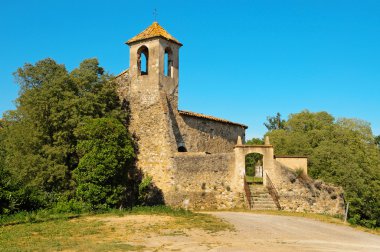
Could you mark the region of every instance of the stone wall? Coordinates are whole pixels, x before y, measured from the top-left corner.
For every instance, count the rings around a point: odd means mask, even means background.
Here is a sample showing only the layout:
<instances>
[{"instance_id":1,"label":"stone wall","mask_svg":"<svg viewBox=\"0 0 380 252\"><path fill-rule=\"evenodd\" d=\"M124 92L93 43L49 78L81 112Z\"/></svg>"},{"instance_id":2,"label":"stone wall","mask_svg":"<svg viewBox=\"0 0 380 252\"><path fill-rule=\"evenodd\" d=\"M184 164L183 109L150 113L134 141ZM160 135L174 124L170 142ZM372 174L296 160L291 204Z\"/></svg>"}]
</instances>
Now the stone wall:
<instances>
[{"instance_id":1,"label":"stone wall","mask_svg":"<svg viewBox=\"0 0 380 252\"><path fill-rule=\"evenodd\" d=\"M291 169L275 161L275 168L272 172L270 178L278 192L280 197L280 203L283 210L299 212L309 212L336 215L343 215L344 211L344 205L343 192L342 188L327 184L319 180L313 180L305 174L300 174L297 178L297 174Z\"/></svg>"},{"instance_id":2,"label":"stone wall","mask_svg":"<svg viewBox=\"0 0 380 252\"><path fill-rule=\"evenodd\" d=\"M302 169L305 175L306 174L308 173L307 166L307 161L308 163L307 157L296 157L280 156L276 156L275 159L276 161L289 168L293 170Z\"/></svg>"},{"instance_id":3,"label":"stone wall","mask_svg":"<svg viewBox=\"0 0 380 252\"><path fill-rule=\"evenodd\" d=\"M170 205L192 209L219 209L242 208L245 206L243 188L235 188L232 182L234 178L234 153L228 153L211 154L201 153L177 153L174 158L175 169L173 173L175 186L173 191L169 193L170 195L167 199Z\"/></svg>"},{"instance_id":4,"label":"stone wall","mask_svg":"<svg viewBox=\"0 0 380 252\"><path fill-rule=\"evenodd\" d=\"M137 167L143 171L144 175L152 176L154 185L161 190L166 201L167 192L171 190L173 186L172 171L174 166L172 156L177 150L171 127L170 117L168 111L168 102L175 102L177 98L178 76L178 69L172 69L173 77L163 76L164 48L168 46L167 42L161 39L151 39L130 45L130 69L121 74L115 79L118 86L118 91L122 101L126 101L129 107L130 115L129 130L137 144L138 149L137 158ZM137 64L137 57L138 51L143 45L149 49L148 74L144 75L140 74ZM178 62L178 48L173 44L174 62Z\"/></svg>"},{"instance_id":5,"label":"stone wall","mask_svg":"<svg viewBox=\"0 0 380 252\"><path fill-rule=\"evenodd\" d=\"M138 145L138 154L137 165L145 174L153 177L153 182L163 193L165 203L172 206L185 207L192 209L219 209L244 207L243 186L236 186L237 177L235 173L233 148L239 135L244 137L244 127L224 123L206 119L181 116L170 98L147 80L148 76L140 76L132 82L127 70L116 79L121 100L128 100L130 111L130 122L129 129ZM186 147L188 152L177 152L181 142ZM188 202L188 206L184 206L184 202Z\"/></svg>"},{"instance_id":6,"label":"stone wall","mask_svg":"<svg viewBox=\"0 0 380 252\"><path fill-rule=\"evenodd\" d=\"M176 118L179 129L177 133L178 144L183 144L189 152L198 152L221 153L232 152L240 135L244 142L245 134L245 130L242 126L215 121L208 119L196 117L177 114Z\"/></svg>"}]
</instances>

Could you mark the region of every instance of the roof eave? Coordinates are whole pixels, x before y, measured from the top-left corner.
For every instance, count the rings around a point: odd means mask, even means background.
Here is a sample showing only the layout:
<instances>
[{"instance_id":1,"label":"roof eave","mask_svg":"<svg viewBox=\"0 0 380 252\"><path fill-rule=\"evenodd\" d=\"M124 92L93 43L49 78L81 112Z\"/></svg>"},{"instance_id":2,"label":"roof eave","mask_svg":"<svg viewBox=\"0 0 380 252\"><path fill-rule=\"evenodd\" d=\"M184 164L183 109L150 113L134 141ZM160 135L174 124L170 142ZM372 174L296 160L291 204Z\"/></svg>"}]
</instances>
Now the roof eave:
<instances>
[{"instance_id":1,"label":"roof eave","mask_svg":"<svg viewBox=\"0 0 380 252\"><path fill-rule=\"evenodd\" d=\"M233 122L223 119L214 117L188 111L178 110L180 111L178 111L180 115L188 116L193 117L200 118L217 122L227 124L238 126L243 128L246 129L248 128L248 126L243 124Z\"/></svg>"},{"instance_id":2,"label":"roof eave","mask_svg":"<svg viewBox=\"0 0 380 252\"><path fill-rule=\"evenodd\" d=\"M142 39L134 40L132 39L125 42L128 46L130 46L134 44L136 44L140 42L156 38L160 38L171 42L176 44L180 46L180 47L184 45L178 41L166 38L167 37L161 36L154 36L152 37Z\"/></svg>"}]
</instances>

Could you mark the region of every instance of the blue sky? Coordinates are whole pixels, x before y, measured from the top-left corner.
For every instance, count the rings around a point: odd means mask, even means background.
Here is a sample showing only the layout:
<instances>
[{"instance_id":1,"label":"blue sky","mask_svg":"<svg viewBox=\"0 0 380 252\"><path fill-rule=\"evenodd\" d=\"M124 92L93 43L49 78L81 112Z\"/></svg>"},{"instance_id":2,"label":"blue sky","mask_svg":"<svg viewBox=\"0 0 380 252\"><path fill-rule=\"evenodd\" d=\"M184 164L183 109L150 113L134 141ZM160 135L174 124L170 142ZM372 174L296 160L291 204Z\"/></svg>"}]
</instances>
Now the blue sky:
<instances>
[{"instance_id":1,"label":"blue sky","mask_svg":"<svg viewBox=\"0 0 380 252\"><path fill-rule=\"evenodd\" d=\"M380 1L331 0L243 1L160 1L156 0L146 1L75 1L71 0L59 1L35 0L23 1L1 0L0 8L0 113L13 108L18 91L12 73L26 62L31 63L50 57L63 64L70 70L78 66L83 59L96 57L107 71L116 74L129 67L129 51L124 42L143 30L153 22L153 9L157 8L159 23L184 45L180 52L180 77L179 102L180 109L203 113L249 125L248 138L261 136L266 132L263 124L268 116L280 112L284 117L308 109L313 112L326 111L337 117L359 118L370 122L376 135L380 134Z\"/></svg>"}]
</instances>

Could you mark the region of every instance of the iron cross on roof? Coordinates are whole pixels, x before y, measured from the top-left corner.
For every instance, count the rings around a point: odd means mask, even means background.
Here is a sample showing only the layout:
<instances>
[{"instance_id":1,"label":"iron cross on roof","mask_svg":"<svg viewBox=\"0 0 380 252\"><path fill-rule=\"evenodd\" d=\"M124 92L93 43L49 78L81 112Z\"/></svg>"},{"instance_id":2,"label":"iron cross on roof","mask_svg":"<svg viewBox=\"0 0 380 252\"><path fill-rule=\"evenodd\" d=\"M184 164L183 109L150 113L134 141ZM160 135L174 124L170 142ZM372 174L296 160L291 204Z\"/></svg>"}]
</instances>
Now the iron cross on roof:
<instances>
[{"instance_id":1,"label":"iron cross on roof","mask_svg":"<svg viewBox=\"0 0 380 252\"><path fill-rule=\"evenodd\" d=\"M156 7L153 12L154 20L155 21L157 22L157 17L158 15Z\"/></svg>"}]
</instances>

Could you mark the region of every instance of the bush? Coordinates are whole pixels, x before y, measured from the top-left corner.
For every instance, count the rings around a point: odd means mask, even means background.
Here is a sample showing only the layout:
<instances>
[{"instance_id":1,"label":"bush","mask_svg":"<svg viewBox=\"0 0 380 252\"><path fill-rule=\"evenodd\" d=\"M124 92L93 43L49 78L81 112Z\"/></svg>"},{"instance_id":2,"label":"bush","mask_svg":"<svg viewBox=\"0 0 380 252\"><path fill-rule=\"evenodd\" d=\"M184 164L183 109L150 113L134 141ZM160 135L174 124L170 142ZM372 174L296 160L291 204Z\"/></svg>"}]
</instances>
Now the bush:
<instances>
[{"instance_id":1,"label":"bush","mask_svg":"<svg viewBox=\"0 0 380 252\"><path fill-rule=\"evenodd\" d=\"M162 191L155 186L152 180L153 178L150 176L144 176L138 186L139 195L138 196L139 205L140 204L143 206L148 206L163 205L164 203Z\"/></svg>"},{"instance_id":2,"label":"bush","mask_svg":"<svg viewBox=\"0 0 380 252\"><path fill-rule=\"evenodd\" d=\"M126 199L127 190L131 180L128 175L134 173L133 160L134 162L134 149L130 138L124 125L116 119L108 118L92 119L87 121L76 129L75 134L78 138L77 151L80 157L78 166L74 171L75 178L77 182L77 187L76 191L78 199L89 204L95 209L104 209L110 207L120 207L127 204Z\"/></svg>"},{"instance_id":3,"label":"bush","mask_svg":"<svg viewBox=\"0 0 380 252\"><path fill-rule=\"evenodd\" d=\"M296 178L301 178L304 172L302 168L296 168L294 172L296 176Z\"/></svg>"},{"instance_id":4,"label":"bush","mask_svg":"<svg viewBox=\"0 0 380 252\"><path fill-rule=\"evenodd\" d=\"M74 199L71 200L67 202L59 202L52 208L52 212L57 213L74 213L78 214L88 212L92 211L90 210L92 209L90 204L80 201L78 201Z\"/></svg>"}]
</instances>

